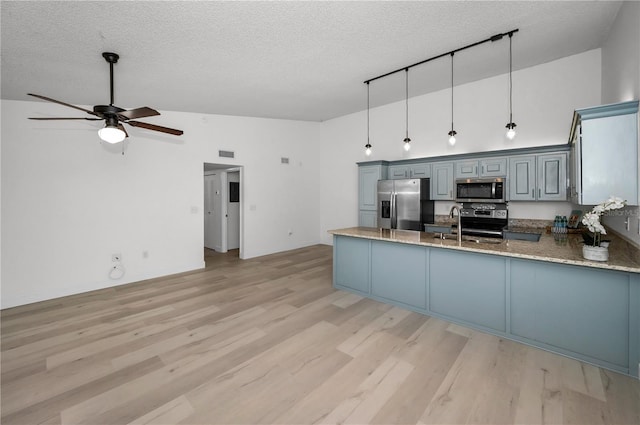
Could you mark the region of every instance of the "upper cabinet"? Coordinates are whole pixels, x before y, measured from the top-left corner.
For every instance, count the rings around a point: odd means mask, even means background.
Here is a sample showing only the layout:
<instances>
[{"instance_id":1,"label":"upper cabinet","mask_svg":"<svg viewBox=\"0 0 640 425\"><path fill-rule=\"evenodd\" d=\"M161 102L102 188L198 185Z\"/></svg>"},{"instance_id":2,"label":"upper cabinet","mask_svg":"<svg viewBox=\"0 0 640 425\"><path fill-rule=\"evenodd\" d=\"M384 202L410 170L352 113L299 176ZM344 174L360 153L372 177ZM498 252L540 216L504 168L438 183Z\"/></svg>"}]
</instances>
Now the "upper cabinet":
<instances>
[{"instance_id":1,"label":"upper cabinet","mask_svg":"<svg viewBox=\"0 0 640 425\"><path fill-rule=\"evenodd\" d=\"M454 200L454 162L440 162L431 164L432 166L431 191L431 200Z\"/></svg>"},{"instance_id":2,"label":"upper cabinet","mask_svg":"<svg viewBox=\"0 0 640 425\"><path fill-rule=\"evenodd\" d=\"M505 177L507 174L507 158L489 158L487 159L478 160L458 161L455 164L455 178L495 177Z\"/></svg>"},{"instance_id":3,"label":"upper cabinet","mask_svg":"<svg viewBox=\"0 0 640 425\"><path fill-rule=\"evenodd\" d=\"M567 201L567 184L566 171L567 157L566 152L535 155L516 156L509 158L509 201Z\"/></svg>"},{"instance_id":4,"label":"upper cabinet","mask_svg":"<svg viewBox=\"0 0 640 425\"><path fill-rule=\"evenodd\" d=\"M427 163L416 163L418 164L404 165L393 165L388 167L388 178L391 179L420 178L429 178L431 175L431 164Z\"/></svg>"},{"instance_id":5,"label":"upper cabinet","mask_svg":"<svg viewBox=\"0 0 640 425\"><path fill-rule=\"evenodd\" d=\"M638 100L616 104L575 110L571 130L570 138L571 150L570 179L571 198L573 202L582 205L594 205L602 202L612 195L625 199L629 205L638 205Z\"/></svg>"}]
</instances>

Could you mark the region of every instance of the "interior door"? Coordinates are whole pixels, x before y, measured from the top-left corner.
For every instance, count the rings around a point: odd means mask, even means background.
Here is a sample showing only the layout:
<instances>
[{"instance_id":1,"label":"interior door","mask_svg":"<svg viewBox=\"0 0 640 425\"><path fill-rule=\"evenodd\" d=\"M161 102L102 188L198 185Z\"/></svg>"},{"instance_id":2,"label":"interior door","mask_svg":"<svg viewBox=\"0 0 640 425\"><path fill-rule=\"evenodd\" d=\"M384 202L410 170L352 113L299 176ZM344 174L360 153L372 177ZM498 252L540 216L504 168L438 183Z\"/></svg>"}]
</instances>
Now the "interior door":
<instances>
[{"instance_id":1,"label":"interior door","mask_svg":"<svg viewBox=\"0 0 640 425\"><path fill-rule=\"evenodd\" d=\"M215 197L215 175L205 175L204 178L204 247L211 249L215 249L216 229L215 231L216 223L214 219Z\"/></svg>"},{"instance_id":2,"label":"interior door","mask_svg":"<svg viewBox=\"0 0 640 425\"><path fill-rule=\"evenodd\" d=\"M240 235L240 191L239 193L240 179L239 172L228 172L227 175L228 187L229 187L227 199L227 249L239 249Z\"/></svg>"}]
</instances>

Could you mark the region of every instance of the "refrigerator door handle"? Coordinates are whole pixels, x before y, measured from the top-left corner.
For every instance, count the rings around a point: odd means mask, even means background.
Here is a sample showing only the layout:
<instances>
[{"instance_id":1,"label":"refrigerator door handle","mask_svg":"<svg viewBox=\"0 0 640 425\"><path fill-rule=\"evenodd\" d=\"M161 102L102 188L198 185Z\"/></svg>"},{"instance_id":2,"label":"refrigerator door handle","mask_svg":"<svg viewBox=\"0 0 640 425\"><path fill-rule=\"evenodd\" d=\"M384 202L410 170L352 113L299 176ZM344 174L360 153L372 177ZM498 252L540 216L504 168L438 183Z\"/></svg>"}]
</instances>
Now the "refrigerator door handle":
<instances>
[{"instance_id":1,"label":"refrigerator door handle","mask_svg":"<svg viewBox=\"0 0 640 425\"><path fill-rule=\"evenodd\" d=\"M391 196L391 229L396 229L397 227L397 193L392 191Z\"/></svg>"}]
</instances>

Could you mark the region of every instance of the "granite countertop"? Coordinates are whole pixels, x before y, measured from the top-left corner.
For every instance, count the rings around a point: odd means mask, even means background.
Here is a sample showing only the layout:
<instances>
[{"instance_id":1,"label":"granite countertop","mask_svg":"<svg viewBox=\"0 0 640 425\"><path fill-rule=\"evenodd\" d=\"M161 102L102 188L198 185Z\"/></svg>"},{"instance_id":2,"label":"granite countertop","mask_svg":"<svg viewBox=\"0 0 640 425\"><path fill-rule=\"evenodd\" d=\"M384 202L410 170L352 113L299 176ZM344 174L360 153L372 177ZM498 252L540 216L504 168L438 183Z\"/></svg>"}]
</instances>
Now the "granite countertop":
<instances>
[{"instance_id":1,"label":"granite countertop","mask_svg":"<svg viewBox=\"0 0 640 425\"><path fill-rule=\"evenodd\" d=\"M329 234L385 241L474 252L566 264L610 270L615 270L634 273L640 273L640 250L623 239L611 234L606 235L611 241L609 248L609 259L606 263L586 260L582 257L583 240L581 234L574 234L562 235L562 238L552 234L548 234L543 231L539 242L534 242L515 240L493 240L489 243L465 241L459 244L456 239L439 239L434 233L430 233L406 230L393 230L362 227L347 228L329 231ZM527 231L527 228L518 228L518 231ZM535 229L536 233L541 233L541 229Z\"/></svg>"}]
</instances>

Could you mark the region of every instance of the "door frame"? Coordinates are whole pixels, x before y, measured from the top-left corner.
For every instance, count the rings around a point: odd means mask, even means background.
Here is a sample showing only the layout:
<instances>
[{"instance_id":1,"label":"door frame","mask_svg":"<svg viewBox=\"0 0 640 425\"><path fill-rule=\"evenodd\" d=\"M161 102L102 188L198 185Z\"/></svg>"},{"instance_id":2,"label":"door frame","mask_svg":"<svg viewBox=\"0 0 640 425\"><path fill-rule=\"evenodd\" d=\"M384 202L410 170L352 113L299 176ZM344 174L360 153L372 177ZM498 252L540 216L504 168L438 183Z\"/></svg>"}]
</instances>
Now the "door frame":
<instances>
[{"instance_id":1,"label":"door frame","mask_svg":"<svg viewBox=\"0 0 640 425\"><path fill-rule=\"evenodd\" d=\"M221 234L222 240L221 244L222 252L227 252L227 245L228 225L227 215L228 213L226 200L229 192L227 174L229 172L239 172L239 184L240 188L239 205L239 258L244 260L244 229L245 221L244 204L245 206L244 197L245 189L244 178L244 166L240 165L230 165L215 163L204 162L203 171L203 183L204 181L204 175L216 171L221 173L221 197L224 201L220 207L222 213ZM204 234L204 208L203 209L203 236ZM204 206L204 186L203 188L203 205Z\"/></svg>"}]
</instances>

